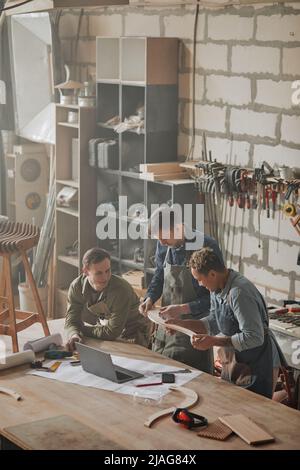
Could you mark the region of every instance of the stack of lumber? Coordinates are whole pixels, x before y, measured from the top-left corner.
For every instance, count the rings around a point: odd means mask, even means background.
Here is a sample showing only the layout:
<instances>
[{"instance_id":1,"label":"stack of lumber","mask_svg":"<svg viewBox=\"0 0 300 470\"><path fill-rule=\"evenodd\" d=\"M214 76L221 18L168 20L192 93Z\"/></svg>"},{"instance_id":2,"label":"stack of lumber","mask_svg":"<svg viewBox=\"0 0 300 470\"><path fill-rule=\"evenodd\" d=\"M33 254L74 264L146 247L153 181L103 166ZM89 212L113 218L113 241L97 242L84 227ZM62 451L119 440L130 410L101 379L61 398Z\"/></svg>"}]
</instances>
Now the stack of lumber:
<instances>
[{"instance_id":1,"label":"stack of lumber","mask_svg":"<svg viewBox=\"0 0 300 470\"><path fill-rule=\"evenodd\" d=\"M179 179L187 179L189 176L185 169L180 166L180 162L165 162L161 163L156 163L140 164L139 168L141 173L140 178L150 181L178 180Z\"/></svg>"},{"instance_id":2,"label":"stack of lumber","mask_svg":"<svg viewBox=\"0 0 300 470\"><path fill-rule=\"evenodd\" d=\"M146 294L144 275L145 274L141 271L137 270L132 270L122 274L122 276L133 288L135 292L139 298L144 297Z\"/></svg>"},{"instance_id":3,"label":"stack of lumber","mask_svg":"<svg viewBox=\"0 0 300 470\"><path fill-rule=\"evenodd\" d=\"M145 287L145 282L144 275L142 271L134 270L132 270L122 274L122 277L130 283L138 297L141 298L145 298L147 291ZM154 304L158 307L161 306L161 300L160 299Z\"/></svg>"},{"instance_id":4,"label":"stack of lumber","mask_svg":"<svg viewBox=\"0 0 300 470\"><path fill-rule=\"evenodd\" d=\"M198 177L202 176L203 172L204 171L200 168L197 168L196 166L199 162L199 160L192 160L181 163L180 162L180 167L185 171L187 172L189 176L194 177Z\"/></svg>"},{"instance_id":5,"label":"stack of lumber","mask_svg":"<svg viewBox=\"0 0 300 470\"><path fill-rule=\"evenodd\" d=\"M142 271L136 270L132 270L122 274L122 276L126 281L130 283L132 287L144 288L144 275Z\"/></svg>"}]
</instances>

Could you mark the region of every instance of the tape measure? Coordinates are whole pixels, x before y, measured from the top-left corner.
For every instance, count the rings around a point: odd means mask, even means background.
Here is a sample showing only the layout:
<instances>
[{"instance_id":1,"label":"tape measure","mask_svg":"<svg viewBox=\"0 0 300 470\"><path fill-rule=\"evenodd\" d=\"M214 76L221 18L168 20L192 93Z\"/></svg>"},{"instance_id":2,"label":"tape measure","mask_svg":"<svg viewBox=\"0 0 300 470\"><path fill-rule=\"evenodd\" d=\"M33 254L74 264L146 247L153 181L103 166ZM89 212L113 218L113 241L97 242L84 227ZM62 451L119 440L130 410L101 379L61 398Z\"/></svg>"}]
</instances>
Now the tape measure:
<instances>
[{"instance_id":1,"label":"tape measure","mask_svg":"<svg viewBox=\"0 0 300 470\"><path fill-rule=\"evenodd\" d=\"M289 217L294 217L297 213L296 207L295 205L290 203L286 203L282 209L285 215Z\"/></svg>"}]
</instances>

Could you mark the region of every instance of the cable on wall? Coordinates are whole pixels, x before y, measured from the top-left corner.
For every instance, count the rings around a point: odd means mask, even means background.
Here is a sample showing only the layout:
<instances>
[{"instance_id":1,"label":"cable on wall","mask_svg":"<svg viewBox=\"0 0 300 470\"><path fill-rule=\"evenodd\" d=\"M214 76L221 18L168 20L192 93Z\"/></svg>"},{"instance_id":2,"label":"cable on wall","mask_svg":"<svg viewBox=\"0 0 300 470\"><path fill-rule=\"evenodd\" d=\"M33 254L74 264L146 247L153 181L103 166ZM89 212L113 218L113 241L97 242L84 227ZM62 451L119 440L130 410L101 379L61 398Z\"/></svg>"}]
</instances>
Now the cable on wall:
<instances>
[{"instance_id":1,"label":"cable on wall","mask_svg":"<svg viewBox=\"0 0 300 470\"><path fill-rule=\"evenodd\" d=\"M193 39L193 56L192 79L192 139L190 147L186 161L191 160L192 160L194 151L195 143L195 130L196 125L195 120L195 80L196 58L196 51L197 45L196 43L198 26L199 8L199 4L197 4L195 16L194 26Z\"/></svg>"}]
</instances>

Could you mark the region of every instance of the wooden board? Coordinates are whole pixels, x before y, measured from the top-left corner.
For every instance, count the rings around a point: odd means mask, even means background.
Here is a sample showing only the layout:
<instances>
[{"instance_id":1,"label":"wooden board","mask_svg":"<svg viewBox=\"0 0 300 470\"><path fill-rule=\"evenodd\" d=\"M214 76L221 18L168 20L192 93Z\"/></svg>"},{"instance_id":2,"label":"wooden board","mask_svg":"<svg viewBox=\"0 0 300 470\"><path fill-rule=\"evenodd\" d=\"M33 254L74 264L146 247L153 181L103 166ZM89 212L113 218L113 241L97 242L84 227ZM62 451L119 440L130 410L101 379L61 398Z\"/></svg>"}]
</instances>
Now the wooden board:
<instances>
[{"instance_id":1,"label":"wooden board","mask_svg":"<svg viewBox=\"0 0 300 470\"><path fill-rule=\"evenodd\" d=\"M153 322L164 327L164 328L168 328L185 334L191 337L196 334L195 333L195 332L181 326L169 324L166 325L164 319L160 317L159 313L159 309L153 309L148 312L148 318Z\"/></svg>"},{"instance_id":2,"label":"wooden board","mask_svg":"<svg viewBox=\"0 0 300 470\"><path fill-rule=\"evenodd\" d=\"M261 428L255 423L246 416L241 414L237 414L239 415L234 415L219 417L220 421L227 426L240 437L246 442L251 445L267 443L268 442L272 442L275 440L274 437L269 434Z\"/></svg>"},{"instance_id":3,"label":"wooden board","mask_svg":"<svg viewBox=\"0 0 300 470\"><path fill-rule=\"evenodd\" d=\"M122 274L122 277L133 287L137 287L143 289L144 287L144 275L142 271L132 270Z\"/></svg>"},{"instance_id":4,"label":"wooden board","mask_svg":"<svg viewBox=\"0 0 300 470\"><path fill-rule=\"evenodd\" d=\"M176 171L177 172L163 173L159 174L151 173L142 173L140 176L141 179L144 179L148 181L160 181L176 179L185 179L189 176L186 172Z\"/></svg>"},{"instance_id":5,"label":"wooden board","mask_svg":"<svg viewBox=\"0 0 300 470\"><path fill-rule=\"evenodd\" d=\"M207 427L197 433L198 436L205 437L211 439L220 440L222 441L227 439L233 432L230 428L218 420L214 421L216 422L210 423L209 423Z\"/></svg>"},{"instance_id":6,"label":"wooden board","mask_svg":"<svg viewBox=\"0 0 300 470\"><path fill-rule=\"evenodd\" d=\"M141 172L147 172L159 174L166 173L181 171L180 164L180 162L164 162L162 163L155 163L141 164L140 163L139 168Z\"/></svg>"},{"instance_id":7,"label":"wooden board","mask_svg":"<svg viewBox=\"0 0 300 470\"><path fill-rule=\"evenodd\" d=\"M95 430L85 425L79 421L67 415L62 415L46 419L31 422L7 428L2 431L2 435L23 449L32 450L95 450L120 449L113 442L100 434Z\"/></svg>"}]
</instances>

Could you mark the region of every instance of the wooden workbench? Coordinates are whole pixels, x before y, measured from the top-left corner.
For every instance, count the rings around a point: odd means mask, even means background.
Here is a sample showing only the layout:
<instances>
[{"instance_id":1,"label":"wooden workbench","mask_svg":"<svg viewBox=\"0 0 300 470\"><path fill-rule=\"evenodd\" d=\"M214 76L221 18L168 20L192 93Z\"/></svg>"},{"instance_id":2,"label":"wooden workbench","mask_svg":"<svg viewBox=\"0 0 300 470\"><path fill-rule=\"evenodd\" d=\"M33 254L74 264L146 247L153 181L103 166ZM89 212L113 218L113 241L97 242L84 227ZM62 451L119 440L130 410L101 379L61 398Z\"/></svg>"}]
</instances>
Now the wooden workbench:
<instances>
[{"instance_id":1,"label":"wooden workbench","mask_svg":"<svg viewBox=\"0 0 300 470\"><path fill-rule=\"evenodd\" d=\"M8 437L14 442L13 436L8 436L3 429L21 424L62 415L68 415L97 431L103 438L103 444L98 448L133 449L222 449L248 450L252 448L235 435L223 442L198 437L195 430L189 431L174 423L169 416L154 424L151 429L144 427L145 419L159 410L176 404L176 398L169 394L160 405L138 404L132 397L102 390L26 375L29 366L24 366L0 372L0 386L14 389L25 398L19 402L8 396L0 394L0 435ZM206 417L211 422L223 415L242 413L251 418L277 439L274 443L262 445L259 449L300 449L300 412L235 386L203 373L201 376L185 385L197 391L200 400L192 410ZM117 342L91 340L87 343L113 353L156 362L183 367L180 363L170 360L139 346ZM20 346L27 340L43 336L41 326L36 324L19 334ZM49 322L51 333L62 331L63 319ZM105 448L105 442L111 443Z\"/></svg>"}]
</instances>

